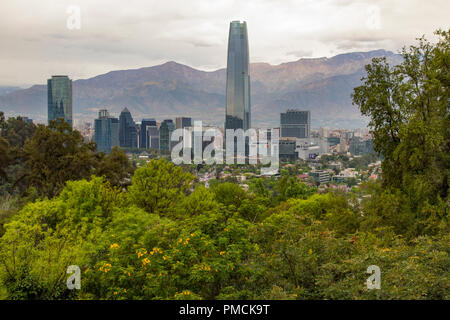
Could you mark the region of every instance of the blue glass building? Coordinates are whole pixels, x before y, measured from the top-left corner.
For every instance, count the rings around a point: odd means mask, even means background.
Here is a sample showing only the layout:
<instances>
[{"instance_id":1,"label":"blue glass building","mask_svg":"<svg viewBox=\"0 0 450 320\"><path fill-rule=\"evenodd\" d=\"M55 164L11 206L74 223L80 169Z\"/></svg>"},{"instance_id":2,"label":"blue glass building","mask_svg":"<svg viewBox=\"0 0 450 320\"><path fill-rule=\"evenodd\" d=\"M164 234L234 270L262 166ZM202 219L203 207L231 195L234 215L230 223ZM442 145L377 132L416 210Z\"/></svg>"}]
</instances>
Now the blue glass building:
<instances>
[{"instance_id":1,"label":"blue glass building","mask_svg":"<svg viewBox=\"0 0 450 320\"><path fill-rule=\"evenodd\" d=\"M162 122L159 130L160 134L160 150L164 153L168 153L172 148L173 143L171 141L171 134L175 129L175 125L171 119L167 119Z\"/></svg>"},{"instance_id":2,"label":"blue glass building","mask_svg":"<svg viewBox=\"0 0 450 320\"><path fill-rule=\"evenodd\" d=\"M226 110L225 129L240 129L248 130L251 126L250 84L249 65L249 52L247 28L246 22L234 21L230 23L228 46L227 68L226 89Z\"/></svg>"},{"instance_id":3,"label":"blue glass building","mask_svg":"<svg viewBox=\"0 0 450 320\"><path fill-rule=\"evenodd\" d=\"M95 130L94 137L94 141L97 145L97 150L101 152L109 153L114 146L119 146L119 119L111 117L110 116L107 110L100 110L98 119L95 119L94 130Z\"/></svg>"},{"instance_id":4,"label":"blue glass building","mask_svg":"<svg viewBox=\"0 0 450 320\"><path fill-rule=\"evenodd\" d=\"M62 118L66 121L72 126L72 80L69 79L68 76L57 75L47 80L48 102L48 122L61 118Z\"/></svg>"},{"instance_id":5,"label":"blue glass building","mask_svg":"<svg viewBox=\"0 0 450 320\"><path fill-rule=\"evenodd\" d=\"M156 120L152 118L143 118L141 122L140 128L139 139L139 148L145 149L152 148L154 149L155 143L153 143L153 147L151 147L152 143L151 139L149 139L148 127L149 128L153 128L151 131L151 136L155 135L156 134L155 127L157 131L158 130ZM158 136L158 142L159 140L159 131L157 132ZM155 149L159 149L159 141L158 143L158 148Z\"/></svg>"},{"instance_id":6,"label":"blue glass building","mask_svg":"<svg viewBox=\"0 0 450 320\"><path fill-rule=\"evenodd\" d=\"M131 115L130 111L126 108L124 108L121 113L119 117L119 141L120 147L127 148L137 148L137 130L136 125Z\"/></svg>"}]
</instances>

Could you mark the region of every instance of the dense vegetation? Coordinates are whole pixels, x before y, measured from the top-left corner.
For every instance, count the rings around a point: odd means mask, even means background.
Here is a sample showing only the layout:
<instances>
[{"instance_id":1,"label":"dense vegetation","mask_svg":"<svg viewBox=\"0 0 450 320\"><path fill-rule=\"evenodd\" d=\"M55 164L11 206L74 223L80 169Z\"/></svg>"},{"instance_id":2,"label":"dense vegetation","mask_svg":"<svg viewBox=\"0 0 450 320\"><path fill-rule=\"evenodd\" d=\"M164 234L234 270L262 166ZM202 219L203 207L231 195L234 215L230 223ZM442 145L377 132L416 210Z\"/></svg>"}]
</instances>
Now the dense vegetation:
<instances>
[{"instance_id":1,"label":"dense vegetation","mask_svg":"<svg viewBox=\"0 0 450 320\"><path fill-rule=\"evenodd\" d=\"M0 155L0 178L2 182L2 203L0 210L0 297L8 299L450 299L450 237L448 220L449 138L449 32L440 32L440 42L431 44L422 39L418 46L404 51L404 63L392 68L383 60L376 59L367 68L367 76L354 93L354 101L371 119L375 148L384 158L382 180L367 182L349 194L332 191L323 193L297 180L296 176L285 170L279 179L257 178L249 180L249 190L245 191L236 183L217 181L206 189L190 172L164 159L154 159L135 171L122 151L116 149L109 155L95 152L95 146L83 141L80 135L62 122L51 123L49 127L26 125L19 119L1 120ZM81 290L68 290L66 286L68 265L78 265L81 269ZM375 264L381 268L381 290L368 290L366 268Z\"/></svg>"}]
</instances>

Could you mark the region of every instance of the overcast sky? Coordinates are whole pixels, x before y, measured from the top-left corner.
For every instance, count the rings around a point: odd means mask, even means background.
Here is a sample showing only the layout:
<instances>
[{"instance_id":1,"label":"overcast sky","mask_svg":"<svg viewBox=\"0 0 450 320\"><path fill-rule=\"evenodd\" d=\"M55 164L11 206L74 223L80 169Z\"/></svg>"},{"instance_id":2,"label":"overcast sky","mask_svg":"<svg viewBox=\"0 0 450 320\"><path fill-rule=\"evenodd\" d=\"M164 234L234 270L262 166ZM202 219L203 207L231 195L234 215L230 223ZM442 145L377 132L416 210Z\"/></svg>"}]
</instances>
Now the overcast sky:
<instances>
[{"instance_id":1,"label":"overcast sky","mask_svg":"<svg viewBox=\"0 0 450 320\"><path fill-rule=\"evenodd\" d=\"M424 34L431 38L435 28L449 28L450 0L373 0L369 1L335 0L170 0L38 0L0 0L0 85L19 85L44 84L51 74L67 74L73 79L87 78L113 70L146 67L173 60L203 70L214 70L226 66L226 51L229 23L233 20L247 20L251 62L266 62L277 64L302 58L332 56L339 53L377 49L398 50L403 46L412 43L416 37ZM80 29L76 28L76 11L66 12L70 6L78 6L80 10Z\"/></svg>"}]
</instances>

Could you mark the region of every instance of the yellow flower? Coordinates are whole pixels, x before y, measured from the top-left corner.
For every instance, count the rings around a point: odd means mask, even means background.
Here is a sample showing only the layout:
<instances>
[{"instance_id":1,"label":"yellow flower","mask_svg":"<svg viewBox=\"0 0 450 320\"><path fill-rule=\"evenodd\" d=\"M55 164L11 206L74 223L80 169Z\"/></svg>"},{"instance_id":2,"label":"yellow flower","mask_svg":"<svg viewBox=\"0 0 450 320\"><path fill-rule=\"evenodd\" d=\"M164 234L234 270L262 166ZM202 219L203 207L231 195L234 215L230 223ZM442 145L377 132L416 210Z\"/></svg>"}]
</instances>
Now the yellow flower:
<instances>
[{"instance_id":1,"label":"yellow flower","mask_svg":"<svg viewBox=\"0 0 450 320\"><path fill-rule=\"evenodd\" d=\"M221 251L220 254L220 255L224 255L226 252L225 251Z\"/></svg>"},{"instance_id":2,"label":"yellow flower","mask_svg":"<svg viewBox=\"0 0 450 320\"><path fill-rule=\"evenodd\" d=\"M312 249L309 249L308 253L309 251L309 254L311 254L313 253Z\"/></svg>"},{"instance_id":3,"label":"yellow flower","mask_svg":"<svg viewBox=\"0 0 450 320\"><path fill-rule=\"evenodd\" d=\"M163 256L163 260L166 260L166 258L167 257Z\"/></svg>"},{"instance_id":4,"label":"yellow flower","mask_svg":"<svg viewBox=\"0 0 450 320\"><path fill-rule=\"evenodd\" d=\"M112 249L116 249L121 247L116 243L112 244L111 244L110 248Z\"/></svg>"},{"instance_id":5,"label":"yellow flower","mask_svg":"<svg viewBox=\"0 0 450 320\"><path fill-rule=\"evenodd\" d=\"M114 295L117 295L118 294L117 290L115 293L114 291Z\"/></svg>"}]
</instances>

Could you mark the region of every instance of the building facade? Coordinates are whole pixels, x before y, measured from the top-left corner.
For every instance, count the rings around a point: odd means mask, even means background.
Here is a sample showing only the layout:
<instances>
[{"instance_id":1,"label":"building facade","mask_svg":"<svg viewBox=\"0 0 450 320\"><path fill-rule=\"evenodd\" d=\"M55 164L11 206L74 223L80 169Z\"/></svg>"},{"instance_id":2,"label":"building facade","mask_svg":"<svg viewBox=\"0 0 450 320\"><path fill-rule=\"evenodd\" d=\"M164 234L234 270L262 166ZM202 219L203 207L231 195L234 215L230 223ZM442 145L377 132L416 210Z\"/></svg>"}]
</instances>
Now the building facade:
<instances>
[{"instance_id":1,"label":"building facade","mask_svg":"<svg viewBox=\"0 0 450 320\"><path fill-rule=\"evenodd\" d=\"M127 148L137 148L137 128L129 110L126 108L124 108L121 113L119 117L119 141L120 147Z\"/></svg>"},{"instance_id":2,"label":"building facade","mask_svg":"<svg viewBox=\"0 0 450 320\"><path fill-rule=\"evenodd\" d=\"M72 80L68 76L57 75L51 77L53 78L47 80L48 102L48 122L62 118L72 126L73 125L72 106Z\"/></svg>"},{"instance_id":3,"label":"building facade","mask_svg":"<svg viewBox=\"0 0 450 320\"><path fill-rule=\"evenodd\" d=\"M227 63L226 92L226 110L225 129L241 129L248 130L251 126L250 81L249 68L249 52L247 28L246 22L232 21L230 24L229 33Z\"/></svg>"},{"instance_id":4,"label":"building facade","mask_svg":"<svg viewBox=\"0 0 450 320\"><path fill-rule=\"evenodd\" d=\"M94 141L97 145L97 150L101 152L109 153L114 146L119 146L119 119L110 116L107 110L100 110L98 119L95 119L94 126Z\"/></svg>"},{"instance_id":5,"label":"building facade","mask_svg":"<svg viewBox=\"0 0 450 320\"><path fill-rule=\"evenodd\" d=\"M175 120L175 125L176 129L182 129L187 127L191 127L192 125L192 118L188 117L177 117Z\"/></svg>"},{"instance_id":6,"label":"building facade","mask_svg":"<svg viewBox=\"0 0 450 320\"><path fill-rule=\"evenodd\" d=\"M171 138L171 133L175 130L175 126L172 119L167 119L162 122L159 130L160 136L159 146L162 153L167 153L171 150L174 143L176 143L177 142L172 143Z\"/></svg>"},{"instance_id":7,"label":"building facade","mask_svg":"<svg viewBox=\"0 0 450 320\"><path fill-rule=\"evenodd\" d=\"M147 149L150 148L150 141L148 141L148 137L147 130L148 127L157 127L157 124L155 119L151 118L143 118L141 122L140 128L139 139L139 148L143 149ZM159 137L159 133L158 131L158 135Z\"/></svg>"},{"instance_id":8,"label":"building facade","mask_svg":"<svg viewBox=\"0 0 450 320\"><path fill-rule=\"evenodd\" d=\"M290 110L285 113L281 113L280 115L281 137L293 137L302 139L306 138L310 138L311 120L310 111Z\"/></svg>"}]
</instances>

